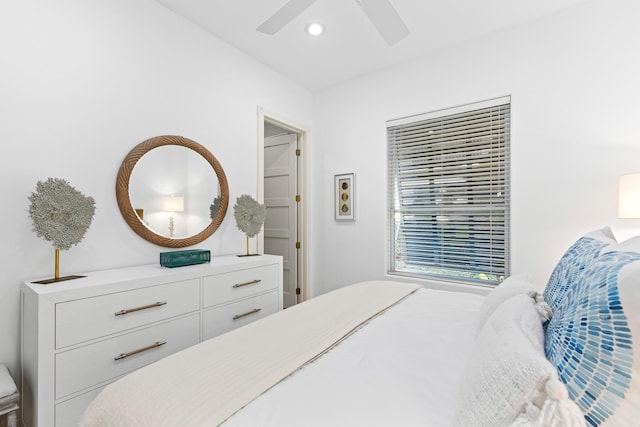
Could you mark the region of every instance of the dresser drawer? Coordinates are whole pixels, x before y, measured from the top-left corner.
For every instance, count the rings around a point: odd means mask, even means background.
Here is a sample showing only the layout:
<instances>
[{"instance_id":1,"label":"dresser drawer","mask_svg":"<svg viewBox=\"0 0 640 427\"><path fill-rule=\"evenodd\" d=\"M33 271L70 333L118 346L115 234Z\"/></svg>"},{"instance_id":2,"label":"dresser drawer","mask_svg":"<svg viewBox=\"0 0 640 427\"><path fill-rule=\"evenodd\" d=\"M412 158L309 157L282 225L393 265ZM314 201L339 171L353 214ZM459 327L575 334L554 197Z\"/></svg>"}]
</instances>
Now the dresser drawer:
<instances>
[{"instance_id":1,"label":"dresser drawer","mask_svg":"<svg viewBox=\"0 0 640 427\"><path fill-rule=\"evenodd\" d=\"M84 412L91 402L105 387L99 387L101 388L94 389L88 392L57 404L55 407L55 414L56 426L78 426Z\"/></svg>"},{"instance_id":2,"label":"dresser drawer","mask_svg":"<svg viewBox=\"0 0 640 427\"><path fill-rule=\"evenodd\" d=\"M203 312L203 339L208 339L249 323L274 313L278 311L278 291L273 291L268 293L242 300L223 306L214 308Z\"/></svg>"},{"instance_id":3,"label":"dresser drawer","mask_svg":"<svg viewBox=\"0 0 640 427\"><path fill-rule=\"evenodd\" d=\"M56 304L55 311L56 348L61 348L86 341L187 313L199 310L199 278L183 281L99 296Z\"/></svg>"},{"instance_id":4,"label":"dresser drawer","mask_svg":"<svg viewBox=\"0 0 640 427\"><path fill-rule=\"evenodd\" d=\"M154 325L150 327L71 350L56 354L55 361L55 395L56 399L62 398L70 394L111 380L199 342L199 327L200 317L197 313L185 317ZM146 348L147 350L136 352Z\"/></svg>"},{"instance_id":5,"label":"dresser drawer","mask_svg":"<svg viewBox=\"0 0 640 427\"><path fill-rule=\"evenodd\" d=\"M234 272L208 276L203 278L203 307L208 307L227 303L241 298L245 298L277 288L278 284L278 266L274 264Z\"/></svg>"}]
</instances>

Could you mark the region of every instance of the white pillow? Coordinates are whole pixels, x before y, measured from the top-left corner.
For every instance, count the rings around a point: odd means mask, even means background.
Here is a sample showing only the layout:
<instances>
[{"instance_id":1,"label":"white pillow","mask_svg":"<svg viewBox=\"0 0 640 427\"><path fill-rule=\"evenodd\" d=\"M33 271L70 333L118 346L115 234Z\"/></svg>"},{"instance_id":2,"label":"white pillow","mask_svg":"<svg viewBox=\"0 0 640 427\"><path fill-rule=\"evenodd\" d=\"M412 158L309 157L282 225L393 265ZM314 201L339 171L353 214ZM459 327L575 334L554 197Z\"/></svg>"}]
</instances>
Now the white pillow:
<instances>
[{"instance_id":1,"label":"white pillow","mask_svg":"<svg viewBox=\"0 0 640 427\"><path fill-rule=\"evenodd\" d=\"M16 386L6 366L0 363L0 399L14 394L18 391Z\"/></svg>"},{"instance_id":2,"label":"white pillow","mask_svg":"<svg viewBox=\"0 0 640 427\"><path fill-rule=\"evenodd\" d=\"M479 310L476 331L479 332L488 319L493 313L503 302L512 297L518 295L528 295L536 300L537 304L537 308L540 313L542 320L549 320L551 313L551 309L543 300L534 287L532 276L528 273L521 273L519 274L511 275L502 282L486 296Z\"/></svg>"},{"instance_id":3,"label":"white pillow","mask_svg":"<svg viewBox=\"0 0 640 427\"><path fill-rule=\"evenodd\" d=\"M547 388L559 385L555 369L544 356L543 345L544 337L542 323L533 299L525 294L510 297L494 311L480 331L474 344L464 371L457 400L454 427L492 426L507 426L517 421L524 425L534 425L542 420L542 415L547 419L560 419L561 425L584 425L584 418L571 401L563 397L562 392L550 394ZM574 409L565 410L567 406Z\"/></svg>"},{"instance_id":4,"label":"white pillow","mask_svg":"<svg viewBox=\"0 0 640 427\"><path fill-rule=\"evenodd\" d=\"M586 427L586 422L584 416L576 404L569 398L567 390L563 383L556 378L549 378L539 396L533 398L531 402L543 402L537 406L532 403L528 405L524 413L521 413L509 427Z\"/></svg>"}]
</instances>

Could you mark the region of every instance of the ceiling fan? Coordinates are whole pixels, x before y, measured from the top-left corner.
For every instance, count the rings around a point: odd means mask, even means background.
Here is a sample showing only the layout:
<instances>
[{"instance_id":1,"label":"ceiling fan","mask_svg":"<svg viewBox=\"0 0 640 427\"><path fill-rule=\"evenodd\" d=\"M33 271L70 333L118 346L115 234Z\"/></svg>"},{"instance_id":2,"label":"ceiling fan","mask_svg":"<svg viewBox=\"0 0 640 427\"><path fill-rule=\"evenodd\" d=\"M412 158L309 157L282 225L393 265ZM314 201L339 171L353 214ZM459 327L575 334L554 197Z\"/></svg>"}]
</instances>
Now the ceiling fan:
<instances>
[{"instance_id":1,"label":"ceiling fan","mask_svg":"<svg viewBox=\"0 0 640 427\"><path fill-rule=\"evenodd\" d=\"M360 6L375 27L389 45L393 45L405 37L409 34L409 30L389 0L355 0ZM257 31L270 35L274 34L280 30L309 7L318 0L290 0L257 28Z\"/></svg>"}]
</instances>

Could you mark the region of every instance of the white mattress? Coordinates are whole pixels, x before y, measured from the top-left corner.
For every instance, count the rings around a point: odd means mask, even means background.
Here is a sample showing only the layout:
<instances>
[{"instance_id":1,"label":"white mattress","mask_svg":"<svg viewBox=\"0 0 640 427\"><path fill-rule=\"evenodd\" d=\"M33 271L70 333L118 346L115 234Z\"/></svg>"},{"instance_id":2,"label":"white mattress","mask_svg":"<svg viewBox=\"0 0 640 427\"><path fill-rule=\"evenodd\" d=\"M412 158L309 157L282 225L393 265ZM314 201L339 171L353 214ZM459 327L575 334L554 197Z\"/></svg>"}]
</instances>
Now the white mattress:
<instances>
[{"instance_id":1,"label":"white mattress","mask_svg":"<svg viewBox=\"0 0 640 427\"><path fill-rule=\"evenodd\" d=\"M226 421L223 427L270 426L276 427L323 426L451 426L453 422L455 398L463 368L473 343L477 313L484 297L465 293L420 289L371 322L317 360L305 366L257 398Z\"/></svg>"}]
</instances>

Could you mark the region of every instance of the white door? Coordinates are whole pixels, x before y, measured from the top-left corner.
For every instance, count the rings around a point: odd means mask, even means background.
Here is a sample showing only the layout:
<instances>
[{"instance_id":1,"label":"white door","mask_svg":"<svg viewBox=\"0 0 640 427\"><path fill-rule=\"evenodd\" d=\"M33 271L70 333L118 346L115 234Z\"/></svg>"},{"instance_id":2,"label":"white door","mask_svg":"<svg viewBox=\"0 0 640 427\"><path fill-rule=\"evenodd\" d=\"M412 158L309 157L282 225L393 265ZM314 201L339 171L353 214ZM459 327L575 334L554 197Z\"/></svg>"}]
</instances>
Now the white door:
<instances>
[{"instance_id":1,"label":"white door","mask_svg":"<svg viewBox=\"0 0 640 427\"><path fill-rule=\"evenodd\" d=\"M298 139L296 134L288 134L265 138L264 145L264 203L267 209L267 213L264 225L264 250L265 254L281 255L283 259L283 291L284 299L282 307L286 308L297 303L299 291L297 268L297 251L296 247L297 237L297 158L296 154Z\"/></svg>"}]
</instances>

